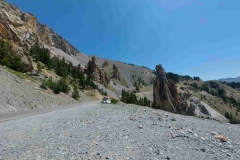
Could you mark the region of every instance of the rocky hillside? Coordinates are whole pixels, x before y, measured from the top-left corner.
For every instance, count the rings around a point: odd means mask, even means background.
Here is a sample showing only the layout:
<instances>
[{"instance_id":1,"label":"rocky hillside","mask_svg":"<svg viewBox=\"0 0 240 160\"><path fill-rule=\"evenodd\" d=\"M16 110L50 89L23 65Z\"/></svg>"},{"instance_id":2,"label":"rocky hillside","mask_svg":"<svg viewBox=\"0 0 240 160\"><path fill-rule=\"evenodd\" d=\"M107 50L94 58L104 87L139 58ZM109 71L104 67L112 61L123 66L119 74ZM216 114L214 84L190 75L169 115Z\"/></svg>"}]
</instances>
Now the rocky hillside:
<instances>
[{"instance_id":1,"label":"rocky hillside","mask_svg":"<svg viewBox=\"0 0 240 160\"><path fill-rule=\"evenodd\" d=\"M14 74L11 73L5 69L1 68L0 69L0 77L1 75L0 82L0 114L1 114L19 111L23 111L48 107L52 107L60 105L69 105L75 103L77 103L77 101L73 99L69 96L65 94L62 93L58 95L53 94L48 90L44 90L39 88L39 84L37 81L26 78L20 78Z\"/></svg>"},{"instance_id":2,"label":"rocky hillside","mask_svg":"<svg viewBox=\"0 0 240 160\"><path fill-rule=\"evenodd\" d=\"M53 56L63 57L74 65L80 65L85 69L92 57L84 54L80 52L62 37L59 35L52 29L45 25L38 22L36 17L30 13L23 12L17 8L17 6L4 2L0 2L0 36L1 38L12 42L16 51L22 58L26 63L31 64L31 60L26 56L25 51L30 48L38 41L42 45L50 50ZM141 67L130 65L123 63L101 58L96 57L97 63L101 69L103 63L106 61L108 62L110 69L104 69L105 72L111 72L114 64L119 72L119 77L110 84L116 83L123 87L133 87L135 83L139 77L144 81L145 85L151 85L152 80L154 75L151 70Z\"/></svg>"},{"instance_id":3,"label":"rocky hillside","mask_svg":"<svg viewBox=\"0 0 240 160\"><path fill-rule=\"evenodd\" d=\"M63 92L69 93L68 98L72 101L71 95L77 99L79 96L76 90L80 90L80 101L95 99L101 99L102 95L107 95L111 97L120 97L123 89L131 91L136 89L137 85L140 91L151 91L154 75L150 69L149 69L107 59L97 57L89 56L80 52L52 29L45 25L38 22L36 17L33 14L20 11L17 6L1 1L0 4L0 50L1 54L0 59L0 64L7 66L6 69L12 68L14 70L20 71L22 75L26 75L27 79L36 79L37 84L35 84L38 88L41 86L45 89L52 89L54 93L58 93ZM55 105L54 99L50 104L43 103L38 105L37 103L26 105L22 108L24 100L20 100L13 104L8 104L8 97L13 100L15 98L6 94L4 99L0 102L2 111L0 113L6 113L14 111L27 110L30 108L40 108L51 104ZM23 95L34 92L26 90L26 94L24 88L19 95L15 95L17 99ZM67 82L71 89L70 94L68 87L64 89L61 84ZM2 89L2 93L7 93L7 90L11 90L11 86L3 86L8 88ZM5 110L9 105L15 107L11 110ZM94 93L87 93L92 91L90 90L95 88ZM95 84L91 83L93 79ZM16 81L8 81L12 83ZM4 81L7 79L1 79ZM73 87L77 84L77 87Z\"/></svg>"},{"instance_id":4,"label":"rocky hillside","mask_svg":"<svg viewBox=\"0 0 240 160\"><path fill-rule=\"evenodd\" d=\"M240 108L240 101L239 103L240 98L240 94L239 90L233 88L221 82L215 81L205 81L207 82L192 80L188 80L190 81L183 81L178 84L178 88L181 93L185 93L188 92L192 95L197 97L202 101L204 102L223 115L226 116L231 119L235 119L236 118L239 122L240 118L239 114Z\"/></svg>"},{"instance_id":5,"label":"rocky hillside","mask_svg":"<svg viewBox=\"0 0 240 160\"><path fill-rule=\"evenodd\" d=\"M161 65L157 65L156 68L156 78L154 83L153 92L153 105L152 103L153 108L161 109L172 112L177 113L188 115L201 117L214 119L222 121L228 121L224 116L220 114L209 106L208 104L204 103L201 99L197 98L196 94L194 93L198 92L194 90L192 94L188 89L184 89L182 86L179 88L176 86L180 84L179 82L174 82L174 76L168 77L165 71Z\"/></svg>"},{"instance_id":6,"label":"rocky hillside","mask_svg":"<svg viewBox=\"0 0 240 160\"><path fill-rule=\"evenodd\" d=\"M154 91L153 93L154 97L154 101L153 106L156 108L162 108L169 111L190 115L194 115L200 117L211 118L216 119L216 116L223 120L224 116L228 118L231 123L239 123L240 118L239 114L240 108L240 91L229 84L217 81L203 81L198 77L182 76L172 73L165 73L164 69L160 66L161 67L157 67L156 74L157 72L157 77L154 84ZM219 112L223 116L219 116ZM169 105L162 105L167 104ZM171 82L174 81L174 83Z\"/></svg>"}]
</instances>

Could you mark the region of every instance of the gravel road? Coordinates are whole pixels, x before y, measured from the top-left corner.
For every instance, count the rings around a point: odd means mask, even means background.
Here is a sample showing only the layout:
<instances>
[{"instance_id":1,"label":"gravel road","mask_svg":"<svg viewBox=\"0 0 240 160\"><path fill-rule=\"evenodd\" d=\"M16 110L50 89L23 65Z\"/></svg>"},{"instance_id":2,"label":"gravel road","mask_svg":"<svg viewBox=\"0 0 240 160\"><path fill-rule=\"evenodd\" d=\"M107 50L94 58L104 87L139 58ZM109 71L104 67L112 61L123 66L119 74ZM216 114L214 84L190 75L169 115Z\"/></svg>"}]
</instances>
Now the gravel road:
<instances>
[{"instance_id":1,"label":"gravel road","mask_svg":"<svg viewBox=\"0 0 240 160\"><path fill-rule=\"evenodd\" d=\"M180 160L185 159L189 160L200 159L204 160L213 159L234 159L240 159L240 126L208 120L199 119L195 117L190 117L181 115L177 115L149 108L123 104L115 105L105 105L94 102L89 102L84 105L71 108L23 118L0 123L0 159L4 159L8 160L15 159L29 159L33 160L48 159L57 159L76 160L80 159L87 160L101 160L105 159L120 160L152 160L169 159ZM228 142L221 142L213 136L216 132L228 138Z\"/></svg>"}]
</instances>

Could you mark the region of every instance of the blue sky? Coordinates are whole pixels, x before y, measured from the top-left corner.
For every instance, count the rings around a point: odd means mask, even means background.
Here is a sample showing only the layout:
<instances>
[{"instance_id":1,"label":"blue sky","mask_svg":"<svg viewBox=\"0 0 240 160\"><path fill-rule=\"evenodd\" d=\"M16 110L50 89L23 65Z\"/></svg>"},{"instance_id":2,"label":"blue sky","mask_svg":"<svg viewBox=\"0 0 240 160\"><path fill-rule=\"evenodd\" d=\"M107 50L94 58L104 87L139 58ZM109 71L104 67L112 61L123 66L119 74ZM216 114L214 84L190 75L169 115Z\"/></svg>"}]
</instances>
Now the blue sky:
<instances>
[{"instance_id":1,"label":"blue sky","mask_svg":"<svg viewBox=\"0 0 240 160\"><path fill-rule=\"evenodd\" d=\"M37 1L27 0L6 0L15 4L24 11L33 13L41 23L47 24L82 52L86 54L96 55L102 57L148 67L154 69L156 64L162 64L166 71L184 75L199 76L203 79L206 80L240 76L240 23L239 19L240 11L240 0L133 0L70 0L66 1L60 0L41 0Z\"/></svg>"}]
</instances>

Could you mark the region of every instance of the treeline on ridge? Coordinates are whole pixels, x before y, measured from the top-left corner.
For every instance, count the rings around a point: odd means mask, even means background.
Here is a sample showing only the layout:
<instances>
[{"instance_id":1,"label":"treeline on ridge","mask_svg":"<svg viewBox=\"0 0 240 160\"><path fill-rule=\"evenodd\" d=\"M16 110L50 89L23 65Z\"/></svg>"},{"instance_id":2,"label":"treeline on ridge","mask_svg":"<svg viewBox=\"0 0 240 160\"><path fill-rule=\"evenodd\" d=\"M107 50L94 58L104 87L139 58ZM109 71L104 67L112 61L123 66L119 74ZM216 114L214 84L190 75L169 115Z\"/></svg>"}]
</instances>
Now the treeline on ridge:
<instances>
[{"instance_id":1,"label":"treeline on ridge","mask_svg":"<svg viewBox=\"0 0 240 160\"><path fill-rule=\"evenodd\" d=\"M222 82L225 84L235 89L236 89L240 88L240 82Z\"/></svg>"},{"instance_id":2,"label":"treeline on ridge","mask_svg":"<svg viewBox=\"0 0 240 160\"><path fill-rule=\"evenodd\" d=\"M184 80L193 80L200 81L201 80L200 77L194 77L196 76L192 77L187 75L184 75L184 76L176 74L171 72L167 72L166 75L167 75L167 79L171 79L177 83Z\"/></svg>"}]
</instances>

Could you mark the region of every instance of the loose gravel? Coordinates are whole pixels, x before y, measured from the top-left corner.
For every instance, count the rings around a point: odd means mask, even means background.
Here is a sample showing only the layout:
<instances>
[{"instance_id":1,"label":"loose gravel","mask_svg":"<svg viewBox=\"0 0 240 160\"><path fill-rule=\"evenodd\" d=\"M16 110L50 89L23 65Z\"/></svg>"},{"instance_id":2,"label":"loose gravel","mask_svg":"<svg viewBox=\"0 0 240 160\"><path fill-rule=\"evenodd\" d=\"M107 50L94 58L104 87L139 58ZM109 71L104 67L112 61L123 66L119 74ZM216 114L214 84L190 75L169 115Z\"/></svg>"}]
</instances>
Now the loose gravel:
<instances>
[{"instance_id":1,"label":"loose gravel","mask_svg":"<svg viewBox=\"0 0 240 160\"><path fill-rule=\"evenodd\" d=\"M51 90L46 90L42 89L39 87L41 83L37 81L35 82L34 82L29 79L22 79L4 69L0 67L0 115L10 113L22 111L27 111L31 110L49 108L58 106L67 105L77 104L78 102L72 98L71 99L71 94L67 95L68 94L61 93L57 95L53 94ZM83 102L86 101L90 101L95 99L91 97L80 91L80 97L79 101Z\"/></svg>"},{"instance_id":2,"label":"loose gravel","mask_svg":"<svg viewBox=\"0 0 240 160\"><path fill-rule=\"evenodd\" d=\"M167 159L180 160L185 159L189 160L228 159L240 159L240 126L210 120L198 119L199 118L173 114L140 106L122 104L116 105L105 105L98 103L92 103L90 102L85 105L69 109L56 111L48 113L0 123L0 159L22 159L59 159L76 160L80 159L85 160L103 160L107 159L118 160L154 160ZM227 142L221 142L213 137L216 134L221 134L227 138Z\"/></svg>"}]
</instances>

